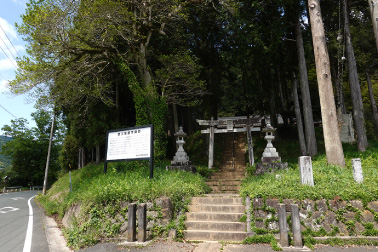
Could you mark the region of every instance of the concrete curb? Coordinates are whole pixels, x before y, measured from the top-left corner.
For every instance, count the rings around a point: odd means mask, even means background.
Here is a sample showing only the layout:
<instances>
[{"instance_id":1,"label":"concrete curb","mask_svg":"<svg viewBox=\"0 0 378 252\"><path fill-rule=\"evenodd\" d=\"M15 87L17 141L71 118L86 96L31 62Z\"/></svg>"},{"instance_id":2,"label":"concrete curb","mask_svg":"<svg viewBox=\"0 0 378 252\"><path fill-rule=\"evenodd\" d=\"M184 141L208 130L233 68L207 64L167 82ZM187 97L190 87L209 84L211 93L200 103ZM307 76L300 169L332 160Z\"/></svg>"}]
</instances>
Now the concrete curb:
<instances>
[{"instance_id":1,"label":"concrete curb","mask_svg":"<svg viewBox=\"0 0 378 252\"><path fill-rule=\"evenodd\" d=\"M72 250L67 247L67 243L65 240L61 230L60 229L54 219L43 214L43 219L46 236L49 249L50 252L73 252L73 250Z\"/></svg>"}]
</instances>

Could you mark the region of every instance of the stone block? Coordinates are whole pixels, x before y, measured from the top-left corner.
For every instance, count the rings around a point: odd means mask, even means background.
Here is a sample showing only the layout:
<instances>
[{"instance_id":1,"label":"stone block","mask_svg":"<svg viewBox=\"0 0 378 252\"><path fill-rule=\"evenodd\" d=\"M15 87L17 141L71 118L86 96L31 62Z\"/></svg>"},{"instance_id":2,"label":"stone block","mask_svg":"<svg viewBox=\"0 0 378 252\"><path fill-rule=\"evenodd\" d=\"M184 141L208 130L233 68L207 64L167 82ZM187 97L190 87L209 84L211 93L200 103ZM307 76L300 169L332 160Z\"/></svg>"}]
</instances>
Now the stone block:
<instances>
[{"instance_id":1,"label":"stone block","mask_svg":"<svg viewBox=\"0 0 378 252\"><path fill-rule=\"evenodd\" d=\"M268 230L279 230L279 223L276 221L272 221L268 223Z\"/></svg>"},{"instance_id":2,"label":"stone block","mask_svg":"<svg viewBox=\"0 0 378 252\"><path fill-rule=\"evenodd\" d=\"M270 207L276 210L276 212L278 211L278 207L279 201L278 199L266 199L266 206L269 207Z\"/></svg>"},{"instance_id":3,"label":"stone block","mask_svg":"<svg viewBox=\"0 0 378 252\"><path fill-rule=\"evenodd\" d=\"M367 207L371 209L375 212L378 212L378 201L374 201L369 203L368 203Z\"/></svg>"},{"instance_id":4,"label":"stone block","mask_svg":"<svg viewBox=\"0 0 378 252\"><path fill-rule=\"evenodd\" d=\"M322 212L317 211L313 213L311 217L311 218L315 220L321 217L323 214Z\"/></svg>"},{"instance_id":5,"label":"stone block","mask_svg":"<svg viewBox=\"0 0 378 252\"><path fill-rule=\"evenodd\" d=\"M324 215L324 223L327 223L335 225L337 221L336 220L336 214L332 211L326 211Z\"/></svg>"},{"instance_id":6,"label":"stone block","mask_svg":"<svg viewBox=\"0 0 378 252\"><path fill-rule=\"evenodd\" d=\"M260 198L256 198L254 199L253 200L253 208L262 208L264 205L264 199Z\"/></svg>"},{"instance_id":7,"label":"stone block","mask_svg":"<svg viewBox=\"0 0 378 252\"><path fill-rule=\"evenodd\" d=\"M352 212L347 212L343 214L343 218L344 217L348 220L352 220L350 219L354 220L356 215L356 213Z\"/></svg>"},{"instance_id":8,"label":"stone block","mask_svg":"<svg viewBox=\"0 0 378 252\"><path fill-rule=\"evenodd\" d=\"M159 216L159 212L157 211L148 211L147 214L147 218L150 219L155 219Z\"/></svg>"},{"instance_id":9,"label":"stone block","mask_svg":"<svg viewBox=\"0 0 378 252\"><path fill-rule=\"evenodd\" d=\"M302 208L299 210L299 216L301 220L307 219L308 215L308 211Z\"/></svg>"},{"instance_id":10,"label":"stone block","mask_svg":"<svg viewBox=\"0 0 378 252\"><path fill-rule=\"evenodd\" d=\"M361 223L357 222L355 224L355 230L357 235L361 235L365 230L365 228Z\"/></svg>"},{"instance_id":11,"label":"stone block","mask_svg":"<svg viewBox=\"0 0 378 252\"><path fill-rule=\"evenodd\" d=\"M120 228L120 234L124 234L127 230L128 226L128 221L127 221L123 222L123 223Z\"/></svg>"},{"instance_id":12,"label":"stone block","mask_svg":"<svg viewBox=\"0 0 378 252\"><path fill-rule=\"evenodd\" d=\"M364 209L363 204L360 200L354 200L350 201L351 206L360 210L363 210ZM376 206L378 207L378 205ZM378 210L378 208L376 209Z\"/></svg>"},{"instance_id":13,"label":"stone block","mask_svg":"<svg viewBox=\"0 0 378 252\"><path fill-rule=\"evenodd\" d=\"M289 199L284 199L283 202L285 204L285 208L286 212L291 212L291 204L294 204L295 200Z\"/></svg>"},{"instance_id":14,"label":"stone block","mask_svg":"<svg viewBox=\"0 0 378 252\"><path fill-rule=\"evenodd\" d=\"M154 206L153 202L149 202L145 203L147 204L147 211L154 208Z\"/></svg>"},{"instance_id":15,"label":"stone block","mask_svg":"<svg viewBox=\"0 0 378 252\"><path fill-rule=\"evenodd\" d=\"M326 212L328 209L326 202L326 200L318 200L315 202L317 207L318 211L322 212Z\"/></svg>"},{"instance_id":16,"label":"stone block","mask_svg":"<svg viewBox=\"0 0 378 252\"><path fill-rule=\"evenodd\" d=\"M329 203L332 209L334 209L336 211L340 209L342 209L346 208L347 203L345 202L347 201L334 200L330 200Z\"/></svg>"},{"instance_id":17,"label":"stone block","mask_svg":"<svg viewBox=\"0 0 378 252\"><path fill-rule=\"evenodd\" d=\"M172 209L172 206L171 199L167 197L162 197L157 199L156 198L155 203L157 207L161 207L161 209Z\"/></svg>"},{"instance_id":18,"label":"stone block","mask_svg":"<svg viewBox=\"0 0 378 252\"><path fill-rule=\"evenodd\" d=\"M345 224L341 222L339 222L334 226L337 226L339 229L339 234L342 236L347 236L349 235L349 231L348 233L347 228Z\"/></svg>"},{"instance_id":19,"label":"stone block","mask_svg":"<svg viewBox=\"0 0 378 252\"><path fill-rule=\"evenodd\" d=\"M263 220L256 220L255 223L256 228L265 228L265 224Z\"/></svg>"},{"instance_id":20,"label":"stone block","mask_svg":"<svg viewBox=\"0 0 378 252\"><path fill-rule=\"evenodd\" d=\"M364 211L363 211L361 216L362 222L374 222L374 216L370 211L366 210Z\"/></svg>"},{"instance_id":21,"label":"stone block","mask_svg":"<svg viewBox=\"0 0 378 252\"><path fill-rule=\"evenodd\" d=\"M314 201L310 200L302 200L301 203L302 207L306 210L309 211L314 212Z\"/></svg>"},{"instance_id":22,"label":"stone block","mask_svg":"<svg viewBox=\"0 0 378 252\"><path fill-rule=\"evenodd\" d=\"M326 231L328 233L332 231L333 229L333 227L328 223L323 223L323 227Z\"/></svg>"},{"instance_id":23,"label":"stone block","mask_svg":"<svg viewBox=\"0 0 378 252\"><path fill-rule=\"evenodd\" d=\"M257 218L265 218L263 219L267 218L267 213L263 210L255 210L254 213L254 217Z\"/></svg>"}]
</instances>

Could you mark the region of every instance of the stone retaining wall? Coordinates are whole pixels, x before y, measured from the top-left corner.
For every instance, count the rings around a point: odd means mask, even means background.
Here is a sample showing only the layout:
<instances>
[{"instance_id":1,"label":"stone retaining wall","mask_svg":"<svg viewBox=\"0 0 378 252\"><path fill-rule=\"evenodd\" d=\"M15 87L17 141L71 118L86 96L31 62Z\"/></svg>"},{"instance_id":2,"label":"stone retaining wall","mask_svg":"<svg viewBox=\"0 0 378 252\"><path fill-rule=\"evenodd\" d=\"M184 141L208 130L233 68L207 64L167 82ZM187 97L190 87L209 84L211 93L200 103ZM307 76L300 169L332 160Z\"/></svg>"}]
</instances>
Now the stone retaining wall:
<instances>
[{"instance_id":1,"label":"stone retaining wall","mask_svg":"<svg viewBox=\"0 0 378 252\"><path fill-rule=\"evenodd\" d=\"M151 236L153 232L153 228L159 226L164 226L168 225L171 219L173 213L173 209L171 199L166 197L156 199L154 202L147 202L147 237ZM121 213L117 213L114 217L110 216L106 216L106 219L111 221L112 224L122 224L120 228L120 236L126 236L127 228L128 228L127 211L129 203L127 202L121 202ZM64 227L72 228L73 223L75 218L79 218L79 215L86 214L81 212L82 207L78 204L74 204L76 205L71 206L62 219L62 223Z\"/></svg>"},{"instance_id":2,"label":"stone retaining wall","mask_svg":"<svg viewBox=\"0 0 378 252\"><path fill-rule=\"evenodd\" d=\"M291 210L290 205L294 203L298 205L300 213L301 227L302 231L309 231L316 232L317 236L338 235L344 236L349 235L378 235L378 201L370 202L364 206L363 201L355 200L349 202L337 200L291 200L287 199L282 202L277 199L265 199L257 198L252 200L253 214L252 223L254 223L258 231L268 231L279 232L278 217L278 204L281 203L285 204L286 208L288 222L290 222ZM291 225L287 226L291 229Z\"/></svg>"}]
</instances>

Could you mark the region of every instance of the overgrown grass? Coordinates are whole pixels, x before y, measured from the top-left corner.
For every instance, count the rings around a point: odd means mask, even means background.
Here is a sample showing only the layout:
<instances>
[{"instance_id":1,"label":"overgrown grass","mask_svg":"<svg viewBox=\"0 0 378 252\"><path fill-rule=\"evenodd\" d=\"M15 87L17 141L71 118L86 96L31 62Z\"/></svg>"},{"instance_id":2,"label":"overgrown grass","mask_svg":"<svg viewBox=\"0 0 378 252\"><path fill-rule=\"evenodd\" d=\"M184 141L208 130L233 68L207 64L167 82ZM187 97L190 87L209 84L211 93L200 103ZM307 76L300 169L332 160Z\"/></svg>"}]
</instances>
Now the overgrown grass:
<instances>
[{"instance_id":1,"label":"overgrown grass","mask_svg":"<svg viewBox=\"0 0 378 252\"><path fill-rule=\"evenodd\" d=\"M314 180L314 187L301 185L297 160L292 157L287 158L290 160L295 160L296 162L291 161L287 170L278 171L273 174L266 174L259 176L248 176L244 181L242 185L241 193L244 197L248 195L253 198L267 198L290 199L333 199L336 197L342 200L349 200L358 199L366 202L378 199L378 150L377 143L370 143L369 149L363 153L357 153L355 145L347 144L343 146L347 166L344 168L332 165L328 165L324 154L317 156L312 160ZM360 184L356 183L353 178L353 169L351 165L351 158L360 158L362 163L364 182ZM280 174L279 179L276 179L276 174Z\"/></svg>"},{"instance_id":2,"label":"overgrown grass","mask_svg":"<svg viewBox=\"0 0 378 252\"><path fill-rule=\"evenodd\" d=\"M144 202L164 196L166 196L172 199L173 204L177 204L183 198L208 192L209 188L206 185L203 177L186 172L174 172L165 170L165 162L155 165L153 179L149 179L149 166L148 162L130 162L128 163L109 163L107 175L103 173L103 164L99 165L89 165L82 169L73 171L71 176L73 192L69 192L69 173L63 175L52 187L48 192L46 196L39 196L39 199L46 208L48 214L58 214L62 218L67 208L76 203L81 202L85 203L102 204L110 202L119 201L131 202L133 201Z\"/></svg>"}]
</instances>

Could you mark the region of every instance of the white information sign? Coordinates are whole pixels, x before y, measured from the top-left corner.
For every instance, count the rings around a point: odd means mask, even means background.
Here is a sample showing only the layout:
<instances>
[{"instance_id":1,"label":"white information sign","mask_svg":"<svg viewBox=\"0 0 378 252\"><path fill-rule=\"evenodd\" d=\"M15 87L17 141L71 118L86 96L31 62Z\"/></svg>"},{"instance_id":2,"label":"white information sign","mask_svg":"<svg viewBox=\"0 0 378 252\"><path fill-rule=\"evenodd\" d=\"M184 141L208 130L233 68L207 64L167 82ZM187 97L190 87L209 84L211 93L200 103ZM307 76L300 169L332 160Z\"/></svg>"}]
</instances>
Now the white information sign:
<instances>
[{"instance_id":1,"label":"white information sign","mask_svg":"<svg viewBox=\"0 0 378 252\"><path fill-rule=\"evenodd\" d=\"M106 160L109 161L121 160L134 159L147 159L151 158L151 147L152 127L146 127L144 128L135 128L125 129L109 132L108 131Z\"/></svg>"}]
</instances>

